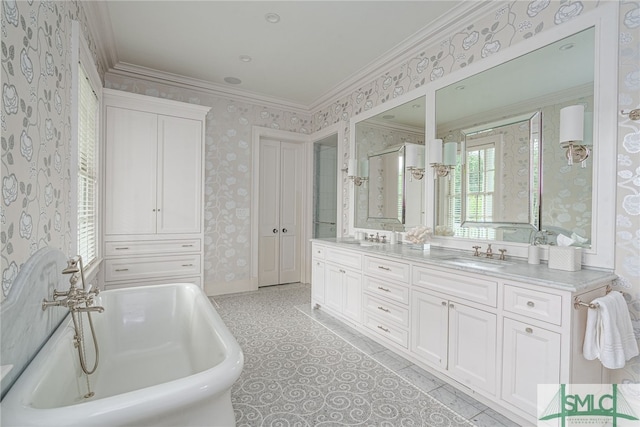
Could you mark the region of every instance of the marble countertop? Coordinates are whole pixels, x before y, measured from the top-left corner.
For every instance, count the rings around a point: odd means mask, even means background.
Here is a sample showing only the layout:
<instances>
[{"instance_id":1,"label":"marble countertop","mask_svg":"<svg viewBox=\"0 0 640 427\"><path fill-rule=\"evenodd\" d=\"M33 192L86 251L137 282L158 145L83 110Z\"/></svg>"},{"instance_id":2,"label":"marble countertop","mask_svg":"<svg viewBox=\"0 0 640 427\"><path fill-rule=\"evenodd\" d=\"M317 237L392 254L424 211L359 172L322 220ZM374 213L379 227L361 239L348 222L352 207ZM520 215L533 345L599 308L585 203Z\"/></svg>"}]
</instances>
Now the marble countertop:
<instances>
[{"instance_id":1,"label":"marble countertop","mask_svg":"<svg viewBox=\"0 0 640 427\"><path fill-rule=\"evenodd\" d=\"M573 272L553 269L549 269L546 263L535 265L528 264L524 259L509 257L504 261L498 261L499 253L494 254L494 259L472 256L471 251L463 251L433 247L428 251L424 251L418 246L403 244L389 244L362 242L349 238L328 238L324 239L312 239L313 242L331 245L346 249L357 250L367 255L376 256L382 256L409 261L415 261L434 266L441 267L488 276L504 280L509 279L550 288L573 292L581 292L607 283L617 278L611 270L583 269Z\"/></svg>"}]
</instances>

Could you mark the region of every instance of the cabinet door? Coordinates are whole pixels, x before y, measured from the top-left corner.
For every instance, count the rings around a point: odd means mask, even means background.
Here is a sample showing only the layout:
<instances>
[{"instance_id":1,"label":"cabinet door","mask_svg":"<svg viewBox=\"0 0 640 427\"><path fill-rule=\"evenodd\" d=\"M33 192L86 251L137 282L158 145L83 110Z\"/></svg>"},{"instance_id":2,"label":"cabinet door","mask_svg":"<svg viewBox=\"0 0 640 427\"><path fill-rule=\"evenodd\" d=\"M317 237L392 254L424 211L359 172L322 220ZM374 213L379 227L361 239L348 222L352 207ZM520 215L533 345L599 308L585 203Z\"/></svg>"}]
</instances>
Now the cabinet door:
<instances>
[{"instance_id":1,"label":"cabinet door","mask_svg":"<svg viewBox=\"0 0 640 427\"><path fill-rule=\"evenodd\" d=\"M325 305L329 308L341 313L343 308L343 269L331 264L326 264L325 269Z\"/></svg>"},{"instance_id":2,"label":"cabinet door","mask_svg":"<svg viewBox=\"0 0 640 427\"><path fill-rule=\"evenodd\" d=\"M323 261L314 260L312 264L312 303L324 304L325 298L325 265Z\"/></svg>"},{"instance_id":3,"label":"cabinet door","mask_svg":"<svg viewBox=\"0 0 640 427\"><path fill-rule=\"evenodd\" d=\"M556 384L560 382L560 334L506 318L504 318L502 399L535 416L537 409L537 384Z\"/></svg>"},{"instance_id":4,"label":"cabinet door","mask_svg":"<svg viewBox=\"0 0 640 427\"><path fill-rule=\"evenodd\" d=\"M135 234L154 234L156 230L156 172L157 150L157 115L139 111L108 106L106 112L105 134L106 138L105 201L105 231L106 235Z\"/></svg>"},{"instance_id":5,"label":"cabinet door","mask_svg":"<svg viewBox=\"0 0 640 427\"><path fill-rule=\"evenodd\" d=\"M179 233L199 233L201 228L202 204L202 126L200 121L168 116L158 116L158 181L159 185L158 198L157 232L162 234Z\"/></svg>"},{"instance_id":6,"label":"cabinet door","mask_svg":"<svg viewBox=\"0 0 640 427\"><path fill-rule=\"evenodd\" d=\"M452 375L465 384L482 389L495 395L496 383L496 334L496 315L494 314L460 304L449 302L449 347L448 368Z\"/></svg>"},{"instance_id":7,"label":"cabinet door","mask_svg":"<svg viewBox=\"0 0 640 427\"><path fill-rule=\"evenodd\" d=\"M344 297L343 314L347 317L361 324L362 302L362 277L360 273L348 270L343 270L343 281Z\"/></svg>"},{"instance_id":8,"label":"cabinet door","mask_svg":"<svg viewBox=\"0 0 640 427\"><path fill-rule=\"evenodd\" d=\"M413 291L412 298L412 322L411 351L421 358L430 363L446 369L447 363L448 327L448 300L421 292Z\"/></svg>"}]
</instances>

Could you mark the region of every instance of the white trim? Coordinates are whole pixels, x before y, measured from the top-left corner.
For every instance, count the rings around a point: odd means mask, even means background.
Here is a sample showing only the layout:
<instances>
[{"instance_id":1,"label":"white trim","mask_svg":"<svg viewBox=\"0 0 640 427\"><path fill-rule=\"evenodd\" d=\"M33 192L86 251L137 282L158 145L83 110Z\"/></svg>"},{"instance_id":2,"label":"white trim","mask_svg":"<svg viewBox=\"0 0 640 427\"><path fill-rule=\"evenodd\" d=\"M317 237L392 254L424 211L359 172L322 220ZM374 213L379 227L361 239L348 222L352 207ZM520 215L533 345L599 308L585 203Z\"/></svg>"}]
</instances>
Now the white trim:
<instances>
[{"instance_id":1,"label":"white trim","mask_svg":"<svg viewBox=\"0 0 640 427\"><path fill-rule=\"evenodd\" d=\"M593 161L592 248L583 252L583 265L598 268L613 269L615 265L615 220L616 198L616 150L609 147L617 142L617 97L618 93L617 82L618 49L612 47L617 46L618 28L618 2L606 2L595 9L570 21L546 31L482 60L443 77L426 85L427 105L436 106L436 91L470 76L488 69L591 27L595 28L594 115L599 118L594 124L594 154L588 161ZM433 245L466 250L475 244L487 244L480 240L434 237ZM435 223L435 186L429 184L426 188L426 224L432 227ZM427 115L426 128L426 141L436 138L436 125L435 110L431 109ZM500 242L501 246L508 248L511 255L521 257L527 257L527 244ZM427 168L430 173L425 179L432 179L433 175L432 168Z\"/></svg>"},{"instance_id":2,"label":"white trim","mask_svg":"<svg viewBox=\"0 0 640 427\"><path fill-rule=\"evenodd\" d=\"M94 40L100 40L100 43L96 43L97 50L96 54L107 69L113 66L117 61L117 51L114 36L112 29L109 11L105 1L89 1L81 3L84 8L87 21L86 27Z\"/></svg>"},{"instance_id":3,"label":"white trim","mask_svg":"<svg viewBox=\"0 0 640 427\"><path fill-rule=\"evenodd\" d=\"M309 142L309 136L304 134L268 128L254 125L252 128L252 165L251 206L251 281L250 290L258 290L259 267L258 263L259 257L259 211L260 167L260 143L261 139L266 138L289 142L304 144L303 158L308 158ZM311 267L307 265L308 261L306 250L301 255L301 282L308 276L307 270ZM309 240L311 235L308 223L303 221L303 225L301 231L300 241L305 242ZM307 205L303 200L302 213L302 218L307 218L311 213L308 209ZM306 185L310 175L308 169L304 179L303 188L307 188Z\"/></svg>"}]
</instances>

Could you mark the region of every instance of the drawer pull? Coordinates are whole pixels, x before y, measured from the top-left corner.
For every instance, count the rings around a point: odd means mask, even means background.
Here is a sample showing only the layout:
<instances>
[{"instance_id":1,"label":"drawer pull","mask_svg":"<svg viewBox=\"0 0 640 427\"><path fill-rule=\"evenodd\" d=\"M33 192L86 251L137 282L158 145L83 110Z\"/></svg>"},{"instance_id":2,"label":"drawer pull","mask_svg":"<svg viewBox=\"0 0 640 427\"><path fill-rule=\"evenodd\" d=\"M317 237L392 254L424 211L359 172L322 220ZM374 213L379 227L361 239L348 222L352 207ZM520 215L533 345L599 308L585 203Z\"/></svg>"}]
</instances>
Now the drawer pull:
<instances>
[{"instance_id":1,"label":"drawer pull","mask_svg":"<svg viewBox=\"0 0 640 427\"><path fill-rule=\"evenodd\" d=\"M528 326L525 330L526 332L530 334L533 333L533 329L529 327Z\"/></svg>"},{"instance_id":2,"label":"drawer pull","mask_svg":"<svg viewBox=\"0 0 640 427\"><path fill-rule=\"evenodd\" d=\"M339 269L340 272L344 274L346 274L346 271L342 269Z\"/></svg>"},{"instance_id":3,"label":"drawer pull","mask_svg":"<svg viewBox=\"0 0 640 427\"><path fill-rule=\"evenodd\" d=\"M536 304L532 301L528 301L527 304L528 307L534 307L535 305Z\"/></svg>"},{"instance_id":4,"label":"drawer pull","mask_svg":"<svg viewBox=\"0 0 640 427\"><path fill-rule=\"evenodd\" d=\"M130 270L127 268L122 268L124 269L115 269L116 272L122 272Z\"/></svg>"},{"instance_id":5,"label":"drawer pull","mask_svg":"<svg viewBox=\"0 0 640 427\"><path fill-rule=\"evenodd\" d=\"M390 313L390 310L381 306L378 306L377 308L382 311L389 313Z\"/></svg>"},{"instance_id":6,"label":"drawer pull","mask_svg":"<svg viewBox=\"0 0 640 427\"><path fill-rule=\"evenodd\" d=\"M192 247L195 245L191 244L183 244L182 247Z\"/></svg>"},{"instance_id":7,"label":"drawer pull","mask_svg":"<svg viewBox=\"0 0 640 427\"><path fill-rule=\"evenodd\" d=\"M377 327L387 333L391 332L390 331L389 329L382 327L384 326L378 325Z\"/></svg>"},{"instance_id":8,"label":"drawer pull","mask_svg":"<svg viewBox=\"0 0 640 427\"><path fill-rule=\"evenodd\" d=\"M378 266L378 269L386 270L387 271L391 271L391 268L382 266Z\"/></svg>"},{"instance_id":9,"label":"drawer pull","mask_svg":"<svg viewBox=\"0 0 640 427\"><path fill-rule=\"evenodd\" d=\"M183 267L191 267L194 265L192 264L182 264Z\"/></svg>"},{"instance_id":10,"label":"drawer pull","mask_svg":"<svg viewBox=\"0 0 640 427\"><path fill-rule=\"evenodd\" d=\"M378 286L378 289L383 291L386 292L390 292L390 290L386 288L380 287L382 286Z\"/></svg>"},{"instance_id":11,"label":"drawer pull","mask_svg":"<svg viewBox=\"0 0 640 427\"><path fill-rule=\"evenodd\" d=\"M115 250L127 250L130 248L128 247L116 247Z\"/></svg>"}]
</instances>

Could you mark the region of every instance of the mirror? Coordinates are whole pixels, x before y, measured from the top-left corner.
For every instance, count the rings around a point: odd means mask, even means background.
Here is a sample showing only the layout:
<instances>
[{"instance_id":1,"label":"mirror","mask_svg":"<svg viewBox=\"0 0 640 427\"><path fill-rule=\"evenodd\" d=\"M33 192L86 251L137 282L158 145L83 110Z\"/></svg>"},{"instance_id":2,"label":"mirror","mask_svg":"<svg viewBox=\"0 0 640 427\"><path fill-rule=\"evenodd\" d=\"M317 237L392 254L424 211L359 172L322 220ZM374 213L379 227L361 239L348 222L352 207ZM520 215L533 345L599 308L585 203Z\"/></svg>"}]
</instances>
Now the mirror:
<instances>
[{"instance_id":1,"label":"mirror","mask_svg":"<svg viewBox=\"0 0 640 427\"><path fill-rule=\"evenodd\" d=\"M405 170L405 144L416 144L424 146L425 134L425 96L395 106L372 111L369 117L355 121L352 127L355 138L355 153L360 177L369 176L361 186L355 186L354 226L359 228L402 231L424 223L424 179L417 179L410 173Z\"/></svg>"},{"instance_id":2,"label":"mirror","mask_svg":"<svg viewBox=\"0 0 640 427\"><path fill-rule=\"evenodd\" d=\"M378 153L373 154L368 157L369 180L368 191L368 216L367 220L371 222L387 222L391 224L404 224L404 156L405 148L402 146Z\"/></svg>"},{"instance_id":3,"label":"mirror","mask_svg":"<svg viewBox=\"0 0 640 427\"><path fill-rule=\"evenodd\" d=\"M592 225L591 198L593 160L589 159L584 165L569 166L563 150L559 145L559 110L567 105L583 104L587 112L593 112L595 52L594 48L595 30L590 28L437 90L435 96L437 137L446 141L450 135L463 142L464 151L460 153L451 184L439 179L436 189L435 212L436 235L440 229L457 237L490 239L514 242L530 243L537 229L550 230L554 235L563 234L585 247L590 246ZM594 132L591 126L585 134Z\"/></svg>"}]
</instances>

